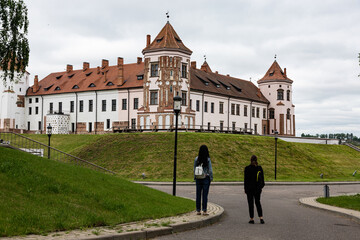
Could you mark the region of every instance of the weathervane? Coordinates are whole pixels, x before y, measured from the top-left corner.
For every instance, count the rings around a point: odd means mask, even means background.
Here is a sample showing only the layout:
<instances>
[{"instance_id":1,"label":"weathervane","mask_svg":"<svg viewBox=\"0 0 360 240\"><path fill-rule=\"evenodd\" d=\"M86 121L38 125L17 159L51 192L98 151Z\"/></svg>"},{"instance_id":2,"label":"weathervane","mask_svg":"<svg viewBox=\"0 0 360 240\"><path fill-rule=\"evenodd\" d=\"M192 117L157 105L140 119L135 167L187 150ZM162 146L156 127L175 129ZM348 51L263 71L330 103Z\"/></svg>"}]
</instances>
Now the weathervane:
<instances>
[{"instance_id":1,"label":"weathervane","mask_svg":"<svg viewBox=\"0 0 360 240\"><path fill-rule=\"evenodd\" d=\"M206 63L206 55L204 55L204 60Z\"/></svg>"},{"instance_id":2,"label":"weathervane","mask_svg":"<svg viewBox=\"0 0 360 240\"><path fill-rule=\"evenodd\" d=\"M277 56L275 53L274 59L276 60Z\"/></svg>"},{"instance_id":3,"label":"weathervane","mask_svg":"<svg viewBox=\"0 0 360 240\"><path fill-rule=\"evenodd\" d=\"M170 15L169 17L169 11L167 11L166 14L168 22L169 22L169 19Z\"/></svg>"}]
</instances>

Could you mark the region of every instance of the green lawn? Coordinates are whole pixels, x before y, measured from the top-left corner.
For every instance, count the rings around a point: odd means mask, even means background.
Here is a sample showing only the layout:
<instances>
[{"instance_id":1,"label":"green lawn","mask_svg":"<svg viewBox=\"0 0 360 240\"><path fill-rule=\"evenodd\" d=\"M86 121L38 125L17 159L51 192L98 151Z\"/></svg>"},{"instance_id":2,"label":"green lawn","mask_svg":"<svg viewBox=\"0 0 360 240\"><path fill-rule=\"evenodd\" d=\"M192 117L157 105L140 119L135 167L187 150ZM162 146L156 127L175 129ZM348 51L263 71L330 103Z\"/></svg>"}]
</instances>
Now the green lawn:
<instances>
[{"instance_id":1,"label":"green lawn","mask_svg":"<svg viewBox=\"0 0 360 240\"><path fill-rule=\"evenodd\" d=\"M360 211L360 194L356 194L358 195L348 196L341 196L326 198L320 198L316 200L321 203L339 207L344 208L351 209L355 210Z\"/></svg>"},{"instance_id":2,"label":"green lawn","mask_svg":"<svg viewBox=\"0 0 360 240\"><path fill-rule=\"evenodd\" d=\"M137 184L119 178L119 177L101 173L92 170L50 160L10 149L0 147L0 237L30 234L43 234L49 232L107 225L113 225L121 223L170 216L194 210L195 206L193 201L177 197Z\"/></svg>"},{"instance_id":3,"label":"green lawn","mask_svg":"<svg viewBox=\"0 0 360 240\"><path fill-rule=\"evenodd\" d=\"M118 173L121 177L132 180L141 180L141 173L146 173L147 180L162 181L172 181L172 175L174 148L174 133L162 132L164 133L129 133L98 135L55 135L53 139L52 144L60 149L71 153L105 167ZM274 138L261 136L205 133L181 132L178 136L178 164L177 179L181 181L193 181L192 171L194 158L197 156L200 145L205 143L209 148L212 161L215 181L243 181L243 168L249 164L249 160L252 154L258 155L259 162L264 168L266 181L274 181ZM278 140L277 180L282 181L360 181L360 175L352 176L353 171L360 169L360 153L346 146L297 143L292 143ZM30 139L34 137L46 143L46 136L36 135L28 135ZM322 172L325 178L319 177Z\"/></svg>"}]
</instances>

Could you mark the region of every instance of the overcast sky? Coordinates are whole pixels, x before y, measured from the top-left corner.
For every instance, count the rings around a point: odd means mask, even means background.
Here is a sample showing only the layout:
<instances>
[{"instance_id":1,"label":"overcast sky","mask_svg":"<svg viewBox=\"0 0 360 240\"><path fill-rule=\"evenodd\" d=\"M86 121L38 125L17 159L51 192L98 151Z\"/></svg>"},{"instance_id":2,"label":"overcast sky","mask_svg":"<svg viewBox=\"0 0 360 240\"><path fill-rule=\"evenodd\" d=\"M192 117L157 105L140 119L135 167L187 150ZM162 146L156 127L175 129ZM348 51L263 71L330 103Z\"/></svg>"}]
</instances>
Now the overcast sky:
<instances>
[{"instance_id":1,"label":"overcast sky","mask_svg":"<svg viewBox=\"0 0 360 240\"><path fill-rule=\"evenodd\" d=\"M360 0L244 0L200 1L196 0L164 1L130 0L126 1L108 0L24 0L28 8L29 21L30 61L28 69L32 80L36 74L42 79L52 72L64 71L67 64L72 64L76 70L82 67L82 63L87 60L92 68L101 65L101 59L108 59L111 65L115 65L117 57L124 57L125 63L135 63L137 57L142 57L141 51L145 47L147 34L151 34L153 40L167 21L165 13L169 10L170 22L187 47L193 51L192 61L196 61L199 67L204 60L204 54L213 71L252 81L256 84L257 79L262 78L273 62L276 53L278 62L282 68L287 68L287 76L293 80L293 102L295 106L296 124L296 132L298 136L302 133L353 133L360 137L360 86L358 54L360 50Z\"/></svg>"}]
</instances>

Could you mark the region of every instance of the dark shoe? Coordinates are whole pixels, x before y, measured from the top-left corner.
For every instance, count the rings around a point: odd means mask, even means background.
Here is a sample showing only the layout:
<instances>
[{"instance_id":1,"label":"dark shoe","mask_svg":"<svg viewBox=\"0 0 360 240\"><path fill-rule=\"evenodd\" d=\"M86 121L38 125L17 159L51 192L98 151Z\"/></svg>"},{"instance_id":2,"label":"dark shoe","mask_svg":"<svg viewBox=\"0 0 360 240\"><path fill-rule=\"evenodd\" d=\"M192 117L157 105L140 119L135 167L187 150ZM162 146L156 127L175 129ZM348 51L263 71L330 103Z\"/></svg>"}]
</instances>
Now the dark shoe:
<instances>
[{"instance_id":1,"label":"dark shoe","mask_svg":"<svg viewBox=\"0 0 360 240\"><path fill-rule=\"evenodd\" d=\"M197 210L196 215L201 215L201 213L202 212L198 211Z\"/></svg>"},{"instance_id":2,"label":"dark shoe","mask_svg":"<svg viewBox=\"0 0 360 240\"><path fill-rule=\"evenodd\" d=\"M254 224L254 220L250 220L249 223L250 224Z\"/></svg>"},{"instance_id":3,"label":"dark shoe","mask_svg":"<svg viewBox=\"0 0 360 240\"><path fill-rule=\"evenodd\" d=\"M263 224L265 223L263 219L260 219L260 223Z\"/></svg>"}]
</instances>

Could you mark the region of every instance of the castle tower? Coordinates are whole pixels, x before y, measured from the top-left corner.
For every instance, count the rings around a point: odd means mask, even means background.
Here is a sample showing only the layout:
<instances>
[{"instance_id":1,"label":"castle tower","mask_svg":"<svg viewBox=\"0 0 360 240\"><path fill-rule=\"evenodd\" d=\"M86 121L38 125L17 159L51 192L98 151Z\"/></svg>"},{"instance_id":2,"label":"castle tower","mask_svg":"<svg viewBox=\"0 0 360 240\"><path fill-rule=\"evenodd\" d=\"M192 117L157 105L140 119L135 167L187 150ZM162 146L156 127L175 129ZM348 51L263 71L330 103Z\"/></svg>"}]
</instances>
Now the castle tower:
<instances>
[{"instance_id":1,"label":"castle tower","mask_svg":"<svg viewBox=\"0 0 360 240\"><path fill-rule=\"evenodd\" d=\"M279 65L276 60L274 62L266 73L264 77L257 82L262 93L270 102L268 109L268 122L269 130L268 134L274 134L275 131L278 131L279 135L286 135L295 136L295 116L294 109L295 107L292 102L292 85L293 81L287 77L286 68L284 68L284 72Z\"/></svg>"},{"instance_id":2,"label":"castle tower","mask_svg":"<svg viewBox=\"0 0 360 240\"><path fill-rule=\"evenodd\" d=\"M145 63L144 76L144 83L143 87L144 93L143 108L139 109L138 114L138 122L141 127L147 129L151 128L164 129L168 129L172 127L174 122L173 103L173 97L177 95L182 97L182 105L179 122L179 127L191 127L194 123L194 114L190 114L190 76L189 72L190 66L190 58L192 51L186 47L170 23L167 22L155 39L151 42L150 35L147 35L147 44L142 52L144 56Z\"/></svg>"}]
</instances>

